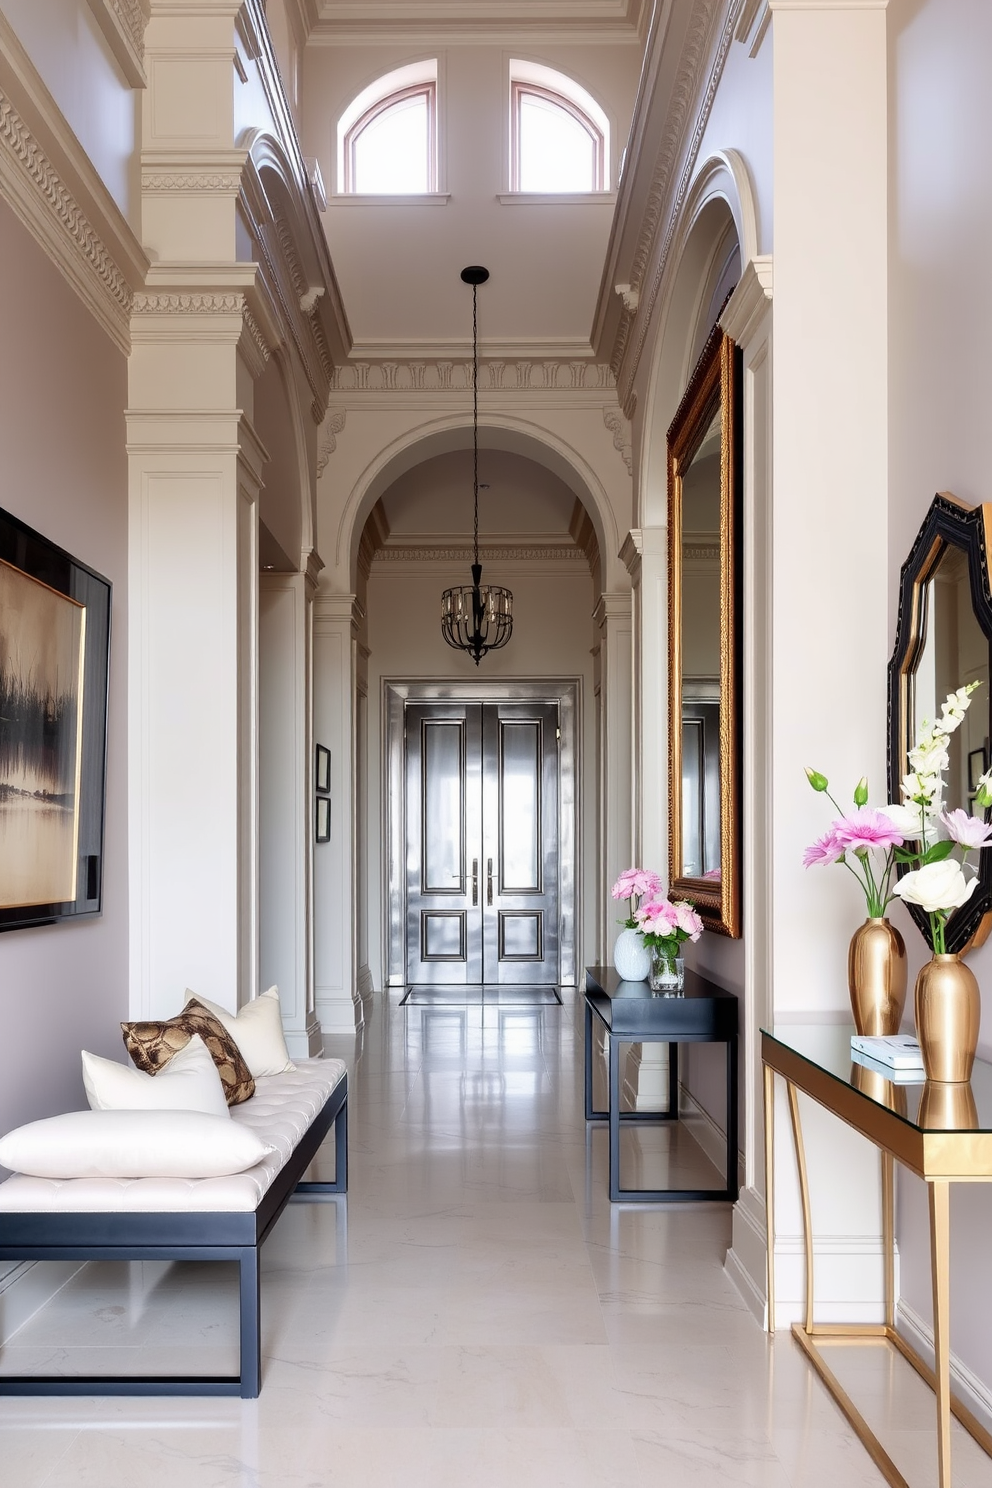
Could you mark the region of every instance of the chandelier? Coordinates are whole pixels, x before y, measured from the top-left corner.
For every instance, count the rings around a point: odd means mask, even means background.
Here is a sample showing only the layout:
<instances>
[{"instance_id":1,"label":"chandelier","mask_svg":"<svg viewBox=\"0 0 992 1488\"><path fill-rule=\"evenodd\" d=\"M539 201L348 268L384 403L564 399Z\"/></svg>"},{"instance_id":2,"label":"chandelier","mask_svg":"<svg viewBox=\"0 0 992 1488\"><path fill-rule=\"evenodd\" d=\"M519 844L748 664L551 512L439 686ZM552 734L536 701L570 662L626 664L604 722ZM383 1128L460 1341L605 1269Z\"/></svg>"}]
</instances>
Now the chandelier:
<instances>
[{"instance_id":1,"label":"chandelier","mask_svg":"<svg viewBox=\"0 0 992 1488\"><path fill-rule=\"evenodd\" d=\"M479 558L478 386L478 341L477 296L478 286L489 279L489 271L481 266L469 266L461 271L461 280L473 287L473 347L472 370L473 412L473 491L474 509L472 585L445 589L441 600L441 627L444 640L455 649L467 651L477 666L484 655L505 645L512 634L512 593L504 587L481 584L482 569Z\"/></svg>"}]
</instances>

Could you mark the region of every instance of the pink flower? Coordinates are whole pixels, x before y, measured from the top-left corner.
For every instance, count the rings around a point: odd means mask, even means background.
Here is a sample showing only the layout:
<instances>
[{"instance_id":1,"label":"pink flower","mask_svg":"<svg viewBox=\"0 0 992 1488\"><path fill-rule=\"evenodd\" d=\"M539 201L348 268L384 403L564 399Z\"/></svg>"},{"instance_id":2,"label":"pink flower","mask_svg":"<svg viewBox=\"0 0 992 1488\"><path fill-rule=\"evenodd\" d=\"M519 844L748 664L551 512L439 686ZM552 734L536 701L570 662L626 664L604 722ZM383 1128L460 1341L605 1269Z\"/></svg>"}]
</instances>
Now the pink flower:
<instances>
[{"instance_id":1,"label":"pink flower","mask_svg":"<svg viewBox=\"0 0 992 1488\"><path fill-rule=\"evenodd\" d=\"M634 915L642 933L657 936L663 940L674 936L678 923L675 907L666 898L643 905Z\"/></svg>"},{"instance_id":2,"label":"pink flower","mask_svg":"<svg viewBox=\"0 0 992 1488\"><path fill-rule=\"evenodd\" d=\"M703 930L702 920L688 901L681 901L674 904L677 925L692 942L697 941Z\"/></svg>"},{"instance_id":3,"label":"pink flower","mask_svg":"<svg viewBox=\"0 0 992 1488\"><path fill-rule=\"evenodd\" d=\"M841 818L832 824L831 830L838 844L844 849L856 850L875 848L886 849L903 844L904 839L890 818L883 812L867 807L862 807L851 815Z\"/></svg>"},{"instance_id":4,"label":"pink flower","mask_svg":"<svg viewBox=\"0 0 992 1488\"><path fill-rule=\"evenodd\" d=\"M978 849L991 845L992 833L992 825L988 825L980 818L968 814L965 810L959 808L952 811L941 813L940 819L945 825L952 840L967 849Z\"/></svg>"},{"instance_id":5,"label":"pink flower","mask_svg":"<svg viewBox=\"0 0 992 1488\"><path fill-rule=\"evenodd\" d=\"M631 868L621 874L611 890L612 897L616 900L625 900L659 892L662 886L659 876L651 870Z\"/></svg>"},{"instance_id":6,"label":"pink flower","mask_svg":"<svg viewBox=\"0 0 992 1488\"><path fill-rule=\"evenodd\" d=\"M844 854L844 847L838 840L832 827L826 834L808 847L805 851L803 857L804 866L823 865L835 863L841 860Z\"/></svg>"}]
</instances>

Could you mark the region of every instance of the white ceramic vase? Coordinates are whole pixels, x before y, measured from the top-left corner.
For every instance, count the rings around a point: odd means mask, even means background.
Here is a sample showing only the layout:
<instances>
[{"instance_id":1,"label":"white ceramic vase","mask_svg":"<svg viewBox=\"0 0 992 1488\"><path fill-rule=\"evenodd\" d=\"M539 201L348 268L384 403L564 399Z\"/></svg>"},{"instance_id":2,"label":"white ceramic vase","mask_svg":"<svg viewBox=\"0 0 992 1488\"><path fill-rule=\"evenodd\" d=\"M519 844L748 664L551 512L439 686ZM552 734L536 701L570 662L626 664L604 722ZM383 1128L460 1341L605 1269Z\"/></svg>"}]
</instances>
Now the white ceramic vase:
<instances>
[{"instance_id":1,"label":"white ceramic vase","mask_svg":"<svg viewBox=\"0 0 992 1488\"><path fill-rule=\"evenodd\" d=\"M642 938L640 931L626 927L619 935L614 948L614 966L621 979L627 981L639 981L647 979L651 965L651 953Z\"/></svg>"}]
</instances>

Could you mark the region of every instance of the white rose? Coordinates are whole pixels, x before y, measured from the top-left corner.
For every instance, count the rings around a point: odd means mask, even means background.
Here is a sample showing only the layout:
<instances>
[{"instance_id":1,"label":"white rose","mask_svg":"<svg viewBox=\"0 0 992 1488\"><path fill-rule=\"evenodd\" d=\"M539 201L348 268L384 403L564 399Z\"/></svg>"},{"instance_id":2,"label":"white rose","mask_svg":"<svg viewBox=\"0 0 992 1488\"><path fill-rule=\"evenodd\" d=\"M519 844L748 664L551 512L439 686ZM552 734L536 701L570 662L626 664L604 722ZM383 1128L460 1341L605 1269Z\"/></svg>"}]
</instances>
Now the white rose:
<instances>
[{"instance_id":1,"label":"white rose","mask_svg":"<svg viewBox=\"0 0 992 1488\"><path fill-rule=\"evenodd\" d=\"M893 803L880 808L881 814L885 816L905 839L911 840L918 839L922 836L923 827L920 808L916 804L902 805Z\"/></svg>"},{"instance_id":2,"label":"white rose","mask_svg":"<svg viewBox=\"0 0 992 1488\"><path fill-rule=\"evenodd\" d=\"M894 886L893 892L908 903L917 904L930 913L958 908L969 899L977 884L977 878L966 880L959 863L953 859L945 859L924 866L908 873Z\"/></svg>"}]
</instances>

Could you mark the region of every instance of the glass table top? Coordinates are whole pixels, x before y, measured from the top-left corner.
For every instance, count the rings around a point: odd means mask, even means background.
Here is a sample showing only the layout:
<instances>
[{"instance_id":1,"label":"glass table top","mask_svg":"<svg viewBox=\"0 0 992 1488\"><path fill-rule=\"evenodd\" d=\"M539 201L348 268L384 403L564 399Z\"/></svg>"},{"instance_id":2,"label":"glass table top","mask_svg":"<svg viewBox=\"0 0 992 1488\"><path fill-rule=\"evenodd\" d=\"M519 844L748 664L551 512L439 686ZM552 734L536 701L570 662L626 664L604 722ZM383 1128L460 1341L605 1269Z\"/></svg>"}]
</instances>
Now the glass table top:
<instances>
[{"instance_id":1,"label":"glass table top","mask_svg":"<svg viewBox=\"0 0 992 1488\"><path fill-rule=\"evenodd\" d=\"M949 1131L992 1132L992 1063L976 1060L971 1081L961 1085L948 1085L925 1081L921 1075L908 1084L906 1074L894 1081L876 1068L860 1063L852 1054L850 1039L855 1030L852 1024L797 1024L779 1023L772 1029L762 1029L763 1034L785 1048L793 1051L839 1082L855 1089L870 1100L890 1111L917 1131Z\"/></svg>"}]
</instances>

